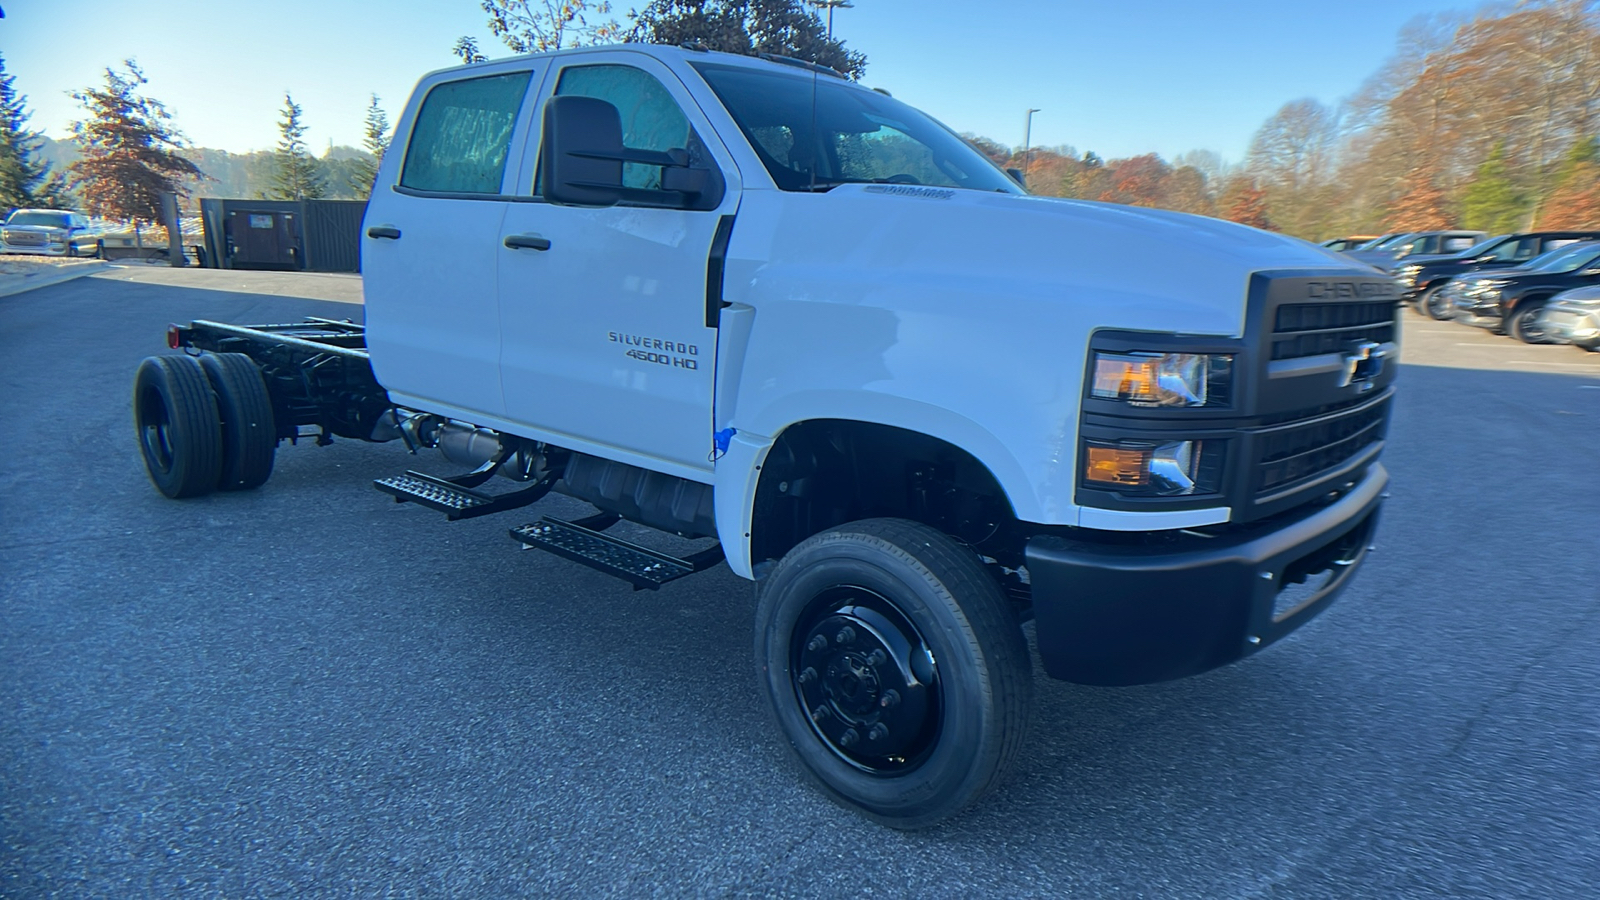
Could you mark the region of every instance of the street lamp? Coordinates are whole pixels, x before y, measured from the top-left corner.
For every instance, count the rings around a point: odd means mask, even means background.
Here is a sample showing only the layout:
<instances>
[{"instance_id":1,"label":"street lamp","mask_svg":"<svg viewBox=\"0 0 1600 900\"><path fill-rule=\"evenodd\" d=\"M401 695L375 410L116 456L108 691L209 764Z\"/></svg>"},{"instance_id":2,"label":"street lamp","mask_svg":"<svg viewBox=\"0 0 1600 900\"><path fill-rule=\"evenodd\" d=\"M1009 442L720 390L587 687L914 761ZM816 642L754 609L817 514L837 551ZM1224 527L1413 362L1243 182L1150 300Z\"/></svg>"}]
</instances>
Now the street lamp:
<instances>
[{"instance_id":1,"label":"street lamp","mask_svg":"<svg viewBox=\"0 0 1600 900\"><path fill-rule=\"evenodd\" d=\"M820 9L824 7L827 11L827 37L832 40L833 12L835 8L853 8L854 4L848 0L807 0L808 4Z\"/></svg>"},{"instance_id":2,"label":"street lamp","mask_svg":"<svg viewBox=\"0 0 1600 900\"><path fill-rule=\"evenodd\" d=\"M1033 115L1042 110L1038 109L1028 109L1026 113L1024 152L1024 163L1023 170L1024 178L1028 177L1031 161L1031 123Z\"/></svg>"}]
</instances>

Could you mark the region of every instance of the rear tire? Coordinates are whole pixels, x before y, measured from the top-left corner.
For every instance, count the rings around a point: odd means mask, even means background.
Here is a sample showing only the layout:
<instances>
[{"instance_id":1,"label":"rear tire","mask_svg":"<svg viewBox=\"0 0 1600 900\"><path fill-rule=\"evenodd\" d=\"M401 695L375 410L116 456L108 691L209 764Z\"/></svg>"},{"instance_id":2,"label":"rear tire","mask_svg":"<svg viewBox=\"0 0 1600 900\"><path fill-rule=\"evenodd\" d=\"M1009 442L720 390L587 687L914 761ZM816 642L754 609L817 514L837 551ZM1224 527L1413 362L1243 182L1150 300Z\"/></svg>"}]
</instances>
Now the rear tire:
<instances>
[{"instance_id":1,"label":"rear tire","mask_svg":"<svg viewBox=\"0 0 1600 900\"><path fill-rule=\"evenodd\" d=\"M1031 663L1019 623L999 587L974 552L933 528L903 519L873 519L850 523L815 535L793 548L759 586L755 653L768 706L799 763L831 799L891 828L912 829L934 825L974 803L998 782L1022 745L1031 703Z\"/></svg>"},{"instance_id":2,"label":"rear tire","mask_svg":"<svg viewBox=\"0 0 1600 900\"><path fill-rule=\"evenodd\" d=\"M1417 300L1417 308L1419 313L1429 318L1442 321L1451 318L1448 305L1439 296L1442 290L1442 286L1436 286L1426 290Z\"/></svg>"},{"instance_id":3,"label":"rear tire","mask_svg":"<svg viewBox=\"0 0 1600 900\"><path fill-rule=\"evenodd\" d=\"M218 489L225 491L248 490L259 487L269 479L273 469L277 436L270 395L259 368L248 355L236 353L207 353L200 358L201 364L216 394L218 411L221 419L222 463Z\"/></svg>"},{"instance_id":4,"label":"rear tire","mask_svg":"<svg viewBox=\"0 0 1600 900\"><path fill-rule=\"evenodd\" d=\"M146 358L137 369L133 400L135 424L147 473L158 490L168 498L178 499L205 495L216 488L222 465L221 425L214 393L199 361L187 356L162 356Z\"/></svg>"}]
</instances>

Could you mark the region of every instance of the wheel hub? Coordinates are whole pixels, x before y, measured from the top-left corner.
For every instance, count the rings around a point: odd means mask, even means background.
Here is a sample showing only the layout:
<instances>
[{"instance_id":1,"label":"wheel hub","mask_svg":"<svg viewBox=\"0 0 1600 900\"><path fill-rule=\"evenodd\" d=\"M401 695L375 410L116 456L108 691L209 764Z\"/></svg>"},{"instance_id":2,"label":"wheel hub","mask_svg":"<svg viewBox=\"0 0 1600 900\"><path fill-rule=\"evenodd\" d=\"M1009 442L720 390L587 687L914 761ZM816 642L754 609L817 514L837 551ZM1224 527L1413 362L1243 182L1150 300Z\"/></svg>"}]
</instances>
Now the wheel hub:
<instances>
[{"instance_id":1,"label":"wheel hub","mask_svg":"<svg viewBox=\"0 0 1600 900\"><path fill-rule=\"evenodd\" d=\"M914 627L888 601L869 591L840 588L801 623L795 637L792 667L795 690L809 715L814 730L829 748L854 766L870 772L897 772L918 766L936 740L941 717L937 697L937 670L930 651Z\"/></svg>"}]
</instances>

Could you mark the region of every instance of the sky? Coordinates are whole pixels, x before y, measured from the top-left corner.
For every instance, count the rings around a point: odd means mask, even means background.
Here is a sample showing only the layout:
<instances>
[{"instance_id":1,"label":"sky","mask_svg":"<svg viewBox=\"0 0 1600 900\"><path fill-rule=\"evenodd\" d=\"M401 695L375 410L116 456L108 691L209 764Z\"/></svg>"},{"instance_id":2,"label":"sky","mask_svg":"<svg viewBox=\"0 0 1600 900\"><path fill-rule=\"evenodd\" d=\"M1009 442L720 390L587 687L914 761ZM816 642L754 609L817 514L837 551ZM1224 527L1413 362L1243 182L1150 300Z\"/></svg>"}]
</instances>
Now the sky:
<instances>
[{"instance_id":1,"label":"sky","mask_svg":"<svg viewBox=\"0 0 1600 900\"><path fill-rule=\"evenodd\" d=\"M858 0L835 14L835 35L869 56L865 84L883 88L961 132L974 132L1015 147L1023 144L1025 110L1037 107L1031 134L1034 146L1070 145L1111 159L1155 151L1168 158L1190 150L1209 149L1238 162L1260 124L1286 102L1309 96L1333 105L1351 94L1395 52L1401 27L1417 16L1475 9L1479 4L1431 0L1224 0L1212 3L1176 0ZM0 53L33 112L31 126L59 139L81 112L68 92L100 81L104 68L134 57L149 78L148 94L165 102L191 144L240 152L273 147L285 91L303 107L309 146L359 145L368 98L375 93L393 117L421 74L456 62L449 52L457 37L471 34L492 58L508 53L487 31L478 0L176 0L130 4L125 0L0 0ZM624 13L630 0L613 4Z\"/></svg>"}]
</instances>

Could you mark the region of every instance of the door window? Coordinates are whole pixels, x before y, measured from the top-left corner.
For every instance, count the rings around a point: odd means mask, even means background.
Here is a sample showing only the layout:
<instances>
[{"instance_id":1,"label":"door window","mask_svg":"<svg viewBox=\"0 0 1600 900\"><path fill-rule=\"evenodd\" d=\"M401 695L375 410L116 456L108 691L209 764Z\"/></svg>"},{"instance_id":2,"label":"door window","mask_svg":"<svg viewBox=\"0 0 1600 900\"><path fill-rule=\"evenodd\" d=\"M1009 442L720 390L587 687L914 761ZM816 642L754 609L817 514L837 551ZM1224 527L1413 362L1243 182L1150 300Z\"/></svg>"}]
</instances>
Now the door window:
<instances>
[{"instance_id":1,"label":"door window","mask_svg":"<svg viewBox=\"0 0 1600 900\"><path fill-rule=\"evenodd\" d=\"M637 68L621 65L570 66L563 71L555 92L559 96L584 96L604 100L617 108L620 114L624 146L629 149L661 152L672 149L688 149L692 165L709 165L706 155L678 104L656 78ZM662 184L662 167L630 162L623 164L623 187L659 190Z\"/></svg>"},{"instance_id":2,"label":"door window","mask_svg":"<svg viewBox=\"0 0 1600 900\"><path fill-rule=\"evenodd\" d=\"M528 87L531 72L518 72L437 84L426 94L410 137L400 182L403 187L435 192L499 194L515 121Z\"/></svg>"}]
</instances>

